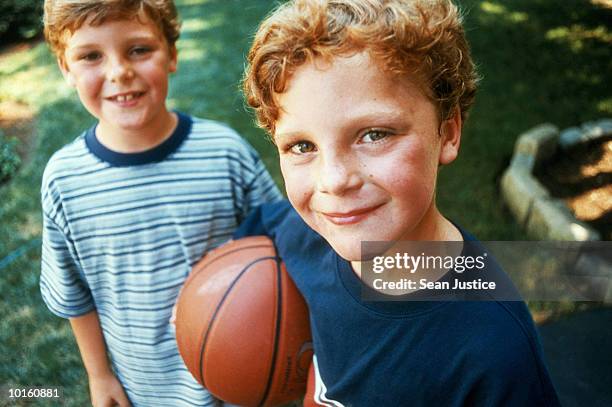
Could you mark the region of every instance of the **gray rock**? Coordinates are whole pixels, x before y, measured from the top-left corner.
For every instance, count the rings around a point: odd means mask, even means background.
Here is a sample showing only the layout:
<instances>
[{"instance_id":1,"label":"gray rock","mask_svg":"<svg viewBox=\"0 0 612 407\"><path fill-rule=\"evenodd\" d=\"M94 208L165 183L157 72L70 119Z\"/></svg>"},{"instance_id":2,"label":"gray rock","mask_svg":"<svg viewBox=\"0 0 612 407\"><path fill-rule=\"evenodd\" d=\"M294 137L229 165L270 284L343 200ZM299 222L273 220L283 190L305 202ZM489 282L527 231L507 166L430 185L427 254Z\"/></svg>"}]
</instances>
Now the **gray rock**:
<instances>
[{"instance_id":1,"label":"gray rock","mask_svg":"<svg viewBox=\"0 0 612 407\"><path fill-rule=\"evenodd\" d=\"M602 129L602 133L605 135L612 135L612 119L608 118L604 119L602 119L598 121L597 120L597 125Z\"/></svg>"},{"instance_id":2,"label":"gray rock","mask_svg":"<svg viewBox=\"0 0 612 407\"><path fill-rule=\"evenodd\" d=\"M534 155L523 153L515 153L511 161L511 167L516 170L523 172L526 176L530 176L533 171L535 164L536 160Z\"/></svg>"},{"instance_id":3,"label":"gray rock","mask_svg":"<svg viewBox=\"0 0 612 407\"><path fill-rule=\"evenodd\" d=\"M548 193L544 187L536 180L532 177L530 173L525 171L525 167L515 166L511 166L504 174L501 181L501 188L502 196L508 207L519 223L519 224L524 225L530 213L533 202L536 198L544 198L548 197Z\"/></svg>"},{"instance_id":4,"label":"gray rock","mask_svg":"<svg viewBox=\"0 0 612 407\"><path fill-rule=\"evenodd\" d=\"M567 206L561 200L555 199L540 199L534 200L527 222L527 232L538 239L564 241L582 241L601 240L600 234L588 225L575 219Z\"/></svg>"},{"instance_id":5,"label":"gray rock","mask_svg":"<svg viewBox=\"0 0 612 407\"><path fill-rule=\"evenodd\" d=\"M612 135L612 119L607 118L601 120L585 123L580 127L573 127L566 129L561 132L552 124L543 124L529 130L520 136L515 145L514 154L509 167L503 175L500 186L502 198L505 202L516 219L527 231L533 237L545 240L568 241L588 241L601 240L600 234L586 223L577 220L563 201L551 198L548 192L532 174L535 167L541 162L551 158L559 147L567 150L581 143Z\"/></svg>"},{"instance_id":6,"label":"gray rock","mask_svg":"<svg viewBox=\"0 0 612 407\"><path fill-rule=\"evenodd\" d=\"M515 154L521 154L532 155L535 159L536 162L548 159L556 152L557 140L559 136L559 130L554 125L546 123L535 127L522 134L519 138L515 146Z\"/></svg>"},{"instance_id":7,"label":"gray rock","mask_svg":"<svg viewBox=\"0 0 612 407\"><path fill-rule=\"evenodd\" d=\"M570 149L581 143L592 141L604 137L612 136L612 119L601 119L601 120L584 123L580 128L574 127L569 128L562 131L559 138L559 145L565 150Z\"/></svg>"},{"instance_id":8,"label":"gray rock","mask_svg":"<svg viewBox=\"0 0 612 407\"><path fill-rule=\"evenodd\" d=\"M572 127L562 131L559 138L559 144L562 149L568 150L584 141L583 137L583 133L581 129L577 127Z\"/></svg>"},{"instance_id":9,"label":"gray rock","mask_svg":"<svg viewBox=\"0 0 612 407\"><path fill-rule=\"evenodd\" d=\"M586 140L594 140L603 137L607 136L612 135L610 127L612 125L612 121L608 119L604 119L597 121L589 122L582 124L583 138Z\"/></svg>"}]
</instances>

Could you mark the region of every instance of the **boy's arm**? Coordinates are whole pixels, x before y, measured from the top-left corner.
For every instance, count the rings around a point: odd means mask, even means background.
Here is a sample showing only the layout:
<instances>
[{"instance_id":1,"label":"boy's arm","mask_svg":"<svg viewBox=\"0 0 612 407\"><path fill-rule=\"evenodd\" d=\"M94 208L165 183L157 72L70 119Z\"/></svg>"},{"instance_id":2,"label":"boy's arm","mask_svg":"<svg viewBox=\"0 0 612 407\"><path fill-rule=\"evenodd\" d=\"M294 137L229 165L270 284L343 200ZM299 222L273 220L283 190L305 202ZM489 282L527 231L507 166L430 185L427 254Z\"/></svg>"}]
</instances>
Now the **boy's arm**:
<instances>
[{"instance_id":1,"label":"boy's arm","mask_svg":"<svg viewBox=\"0 0 612 407\"><path fill-rule=\"evenodd\" d=\"M47 178L53 178L48 166L46 170L41 192L41 202L43 209L43 224L40 287L43 300L51 312L58 316L69 319L86 369L88 373L92 404L96 407L118 404L123 407L130 405L122 386L112 372L108 362L104 340L95 305L84 274L80 268L77 251L72 240L68 235L69 231L68 223L62 212L61 193L53 189L58 185Z\"/></svg>"},{"instance_id":2,"label":"boy's arm","mask_svg":"<svg viewBox=\"0 0 612 407\"><path fill-rule=\"evenodd\" d=\"M122 386L111 370L107 356L105 343L103 337L97 312L93 311L82 316L70 318L70 322L78 345L85 368L88 374L91 399L93 407L115 405L115 403L122 407L130 406L128 399Z\"/></svg>"},{"instance_id":3,"label":"boy's arm","mask_svg":"<svg viewBox=\"0 0 612 407\"><path fill-rule=\"evenodd\" d=\"M287 224L283 224L287 219L289 215L294 211L287 200L282 200L271 204L261 205L253 209L246 218L234 232L233 239L239 239L249 236L264 235L273 239L278 246L277 236L281 230L290 229L294 226L292 223Z\"/></svg>"}]
</instances>

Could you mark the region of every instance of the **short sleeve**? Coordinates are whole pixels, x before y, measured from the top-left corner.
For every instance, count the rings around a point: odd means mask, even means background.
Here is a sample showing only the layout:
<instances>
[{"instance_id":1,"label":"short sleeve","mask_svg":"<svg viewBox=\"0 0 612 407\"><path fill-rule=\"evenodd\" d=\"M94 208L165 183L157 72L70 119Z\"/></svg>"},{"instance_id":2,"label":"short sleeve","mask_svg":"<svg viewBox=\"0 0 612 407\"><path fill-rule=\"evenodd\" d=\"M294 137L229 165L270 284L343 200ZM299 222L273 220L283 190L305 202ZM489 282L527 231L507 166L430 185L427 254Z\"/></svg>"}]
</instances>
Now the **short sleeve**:
<instances>
[{"instance_id":1,"label":"short sleeve","mask_svg":"<svg viewBox=\"0 0 612 407\"><path fill-rule=\"evenodd\" d=\"M43 300L51 312L60 317L69 318L81 316L95 309L91 293L74 257L74 250L71 250L72 245L67 236L56 223L43 211L42 251L40 287Z\"/></svg>"},{"instance_id":2,"label":"short sleeve","mask_svg":"<svg viewBox=\"0 0 612 407\"><path fill-rule=\"evenodd\" d=\"M272 203L282 200L283 198L271 176L256 151L249 145L247 145L246 157L243 157L243 177L244 181L242 184L243 191L239 194L242 198L238 206L240 207L239 221L242 222L254 208L266 203Z\"/></svg>"}]
</instances>

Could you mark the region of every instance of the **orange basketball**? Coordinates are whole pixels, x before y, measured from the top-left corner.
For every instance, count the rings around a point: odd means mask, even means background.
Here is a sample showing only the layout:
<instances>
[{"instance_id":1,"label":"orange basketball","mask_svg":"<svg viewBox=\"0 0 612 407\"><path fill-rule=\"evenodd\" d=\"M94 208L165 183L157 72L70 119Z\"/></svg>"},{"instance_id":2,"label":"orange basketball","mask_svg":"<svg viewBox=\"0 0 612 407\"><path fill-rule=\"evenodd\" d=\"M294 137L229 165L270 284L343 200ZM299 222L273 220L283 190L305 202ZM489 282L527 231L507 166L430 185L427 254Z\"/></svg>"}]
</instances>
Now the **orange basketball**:
<instances>
[{"instance_id":1,"label":"orange basketball","mask_svg":"<svg viewBox=\"0 0 612 407\"><path fill-rule=\"evenodd\" d=\"M192 375L215 396L227 402L243 406L270 406L281 405L303 396L312 354L311 339L307 307L278 256L271 240L263 235L233 241L211 252L195 265L178 298L176 312L176 333L179 352Z\"/></svg>"}]
</instances>

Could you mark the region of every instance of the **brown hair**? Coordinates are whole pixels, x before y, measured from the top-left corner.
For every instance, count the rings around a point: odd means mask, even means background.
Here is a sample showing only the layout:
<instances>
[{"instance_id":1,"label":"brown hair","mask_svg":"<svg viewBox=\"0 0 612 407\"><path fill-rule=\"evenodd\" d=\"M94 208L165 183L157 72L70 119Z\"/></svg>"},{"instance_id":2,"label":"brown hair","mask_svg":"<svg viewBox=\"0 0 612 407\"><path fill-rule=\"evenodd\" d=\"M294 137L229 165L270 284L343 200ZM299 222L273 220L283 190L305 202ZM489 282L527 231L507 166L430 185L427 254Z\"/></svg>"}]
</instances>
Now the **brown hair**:
<instances>
[{"instance_id":1,"label":"brown hair","mask_svg":"<svg viewBox=\"0 0 612 407\"><path fill-rule=\"evenodd\" d=\"M318 57L329 59L339 55L349 55L366 50L387 71L397 75L416 74L423 80L424 90L437 106L441 119L450 118L458 106L464 121L473 102L479 78L472 60L462 25L462 17L457 7L449 0L293 0L278 7L261 23L248 56L248 67L244 77L243 86L247 102L255 111L259 125L272 134L279 116L279 107L275 100L275 94L284 92L291 75L301 65Z\"/></svg>"},{"instance_id":2,"label":"brown hair","mask_svg":"<svg viewBox=\"0 0 612 407\"><path fill-rule=\"evenodd\" d=\"M122 19L139 18L146 14L158 26L170 46L174 46L179 37L180 29L180 22L173 0L45 0L44 7L44 31L45 37L51 48L58 57L62 58L65 45L63 41L66 32L73 32L81 27L87 19L91 17L90 23L95 26L101 24L108 19Z\"/></svg>"}]
</instances>

